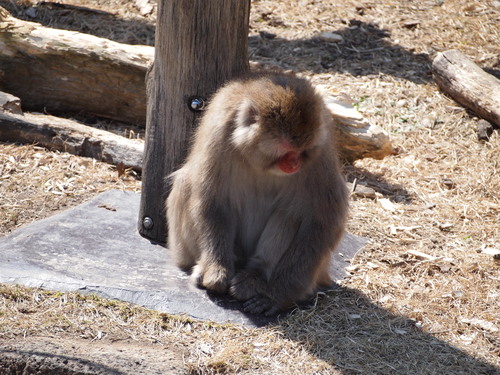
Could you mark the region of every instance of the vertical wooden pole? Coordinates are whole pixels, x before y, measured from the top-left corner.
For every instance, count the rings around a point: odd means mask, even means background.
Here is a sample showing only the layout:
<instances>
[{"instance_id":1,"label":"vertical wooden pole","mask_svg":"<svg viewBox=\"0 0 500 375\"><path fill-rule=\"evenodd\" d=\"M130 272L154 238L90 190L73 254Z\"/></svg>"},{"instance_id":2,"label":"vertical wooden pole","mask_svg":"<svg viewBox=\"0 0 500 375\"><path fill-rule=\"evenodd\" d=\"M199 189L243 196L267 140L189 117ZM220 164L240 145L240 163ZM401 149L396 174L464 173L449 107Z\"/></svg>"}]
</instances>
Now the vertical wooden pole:
<instances>
[{"instance_id":1,"label":"vertical wooden pole","mask_svg":"<svg viewBox=\"0 0 500 375\"><path fill-rule=\"evenodd\" d=\"M166 177L181 165L187 153L191 135L200 114L190 108L191 99L197 97L205 99L219 86L229 78L240 75L248 71L248 28L250 5L250 0L159 0L155 42L155 60L147 79L147 111L146 138L142 180L142 191L139 218L139 233L154 242L162 243L166 241L167 226L164 207L169 191Z\"/></svg>"}]
</instances>

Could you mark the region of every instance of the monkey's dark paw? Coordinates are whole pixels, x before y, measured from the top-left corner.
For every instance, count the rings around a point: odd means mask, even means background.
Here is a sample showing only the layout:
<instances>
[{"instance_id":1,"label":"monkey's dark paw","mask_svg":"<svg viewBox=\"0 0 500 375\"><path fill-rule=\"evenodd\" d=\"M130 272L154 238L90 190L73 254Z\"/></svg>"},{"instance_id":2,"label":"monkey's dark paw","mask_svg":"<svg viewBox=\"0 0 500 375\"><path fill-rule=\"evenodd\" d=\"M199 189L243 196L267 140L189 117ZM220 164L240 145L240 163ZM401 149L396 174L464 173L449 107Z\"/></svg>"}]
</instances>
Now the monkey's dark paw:
<instances>
[{"instance_id":1,"label":"monkey's dark paw","mask_svg":"<svg viewBox=\"0 0 500 375\"><path fill-rule=\"evenodd\" d=\"M266 287L266 284L257 271L253 270L244 270L237 273L231 280L229 291L229 294L235 298L242 301L246 301L256 296L264 291Z\"/></svg>"},{"instance_id":2,"label":"monkey's dark paw","mask_svg":"<svg viewBox=\"0 0 500 375\"><path fill-rule=\"evenodd\" d=\"M258 295L254 297L243 303L244 311L253 314L263 314L266 316L273 316L277 314L280 310L280 308L274 301L267 297L262 295Z\"/></svg>"},{"instance_id":3,"label":"monkey's dark paw","mask_svg":"<svg viewBox=\"0 0 500 375\"><path fill-rule=\"evenodd\" d=\"M200 265L196 265L193 270L192 276L197 286L213 291L217 293L224 294L228 291L229 285L229 271L225 268L221 266L209 266L204 272Z\"/></svg>"}]
</instances>

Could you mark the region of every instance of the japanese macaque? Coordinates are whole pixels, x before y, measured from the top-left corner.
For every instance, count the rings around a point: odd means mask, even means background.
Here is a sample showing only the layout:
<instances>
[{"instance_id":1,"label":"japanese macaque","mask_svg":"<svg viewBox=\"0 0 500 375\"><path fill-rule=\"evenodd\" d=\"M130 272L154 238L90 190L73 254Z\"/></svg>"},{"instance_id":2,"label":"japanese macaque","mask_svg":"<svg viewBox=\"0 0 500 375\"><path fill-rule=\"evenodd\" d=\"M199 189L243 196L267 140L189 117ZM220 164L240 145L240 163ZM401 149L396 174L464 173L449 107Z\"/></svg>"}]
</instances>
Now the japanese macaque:
<instances>
[{"instance_id":1,"label":"japanese macaque","mask_svg":"<svg viewBox=\"0 0 500 375\"><path fill-rule=\"evenodd\" d=\"M179 267L192 273L192 277L198 286L219 293L227 293L243 302L244 310L250 313L272 315L309 296L317 287L331 285L332 281L328 273L331 256L343 234L348 205L348 200L344 181L336 154L331 118L325 107L321 96L308 81L292 74L278 73L257 73L228 83L213 96L196 132L191 150L184 165L172 175L172 190L167 200L168 244Z\"/></svg>"}]
</instances>

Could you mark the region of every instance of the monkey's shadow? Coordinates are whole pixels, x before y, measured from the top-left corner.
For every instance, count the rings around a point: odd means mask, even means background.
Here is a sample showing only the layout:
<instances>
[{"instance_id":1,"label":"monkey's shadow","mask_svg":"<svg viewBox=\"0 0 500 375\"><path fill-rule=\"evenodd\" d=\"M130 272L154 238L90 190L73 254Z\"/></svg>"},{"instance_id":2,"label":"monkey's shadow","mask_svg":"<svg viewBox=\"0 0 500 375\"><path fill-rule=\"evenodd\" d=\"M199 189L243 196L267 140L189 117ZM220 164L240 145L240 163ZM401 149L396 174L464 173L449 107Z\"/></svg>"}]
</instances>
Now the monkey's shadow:
<instances>
[{"instance_id":1,"label":"monkey's shadow","mask_svg":"<svg viewBox=\"0 0 500 375\"><path fill-rule=\"evenodd\" d=\"M296 310L285 319L280 320L275 326L286 337L300 343L314 355L343 374L390 374L491 375L500 375L500 369L457 348L439 338L439 332L433 334L418 327L420 323L401 314L389 311L379 306L358 290L340 287L323 295L319 295L314 308L307 310ZM482 333L491 336L490 339L495 342L494 333Z\"/></svg>"},{"instance_id":2,"label":"monkey's shadow","mask_svg":"<svg viewBox=\"0 0 500 375\"><path fill-rule=\"evenodd\" d=\"M261 327L278 324L281 321L297 310L305 311L314 307L320 295L324 295L329 292L341 288L338 283L334 282L330 287L323 287L315 292L315 294L306 300L299 302L290 307L286 310L274 315L269 316L246 313L242 302L234 299L228 295L223 295L208 291L204 291L211 302L225 310L231 311L237 314L243 314L251 324L257 327Z\"/></svg>"}]
</instances>

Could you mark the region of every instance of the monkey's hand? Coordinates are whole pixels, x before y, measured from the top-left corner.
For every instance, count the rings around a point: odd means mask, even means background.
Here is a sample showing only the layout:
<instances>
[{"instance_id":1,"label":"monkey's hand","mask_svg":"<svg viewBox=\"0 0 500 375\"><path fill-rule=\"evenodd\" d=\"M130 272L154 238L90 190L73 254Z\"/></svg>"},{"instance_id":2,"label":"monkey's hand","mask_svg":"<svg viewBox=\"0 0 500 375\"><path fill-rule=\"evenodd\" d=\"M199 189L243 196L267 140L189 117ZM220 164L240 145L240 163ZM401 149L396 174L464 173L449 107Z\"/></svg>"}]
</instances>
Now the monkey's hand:
<instances>
[{"instance_id":1,"label":"monkey's hand","mask_svg":"<svg viewBox=\"0 0 500 375\"><path fill-rule=\"evenodd\" d=\"M229 285L229 281L231 277L230 273L228 269L220 265L212 264L205 267L198 263L193 270L192 276L197 286L213 291L217 293L224 294L228 291Z\"/></svg>"},{"instance_id":2,"label":"monkey's hand","mask_svg":"<svg viewBox=\"0 0 500 375\"><path fill-rule=\"evenodd\" d=\"M266 316L272 316L277 314L281 310L280 306L277 305L275 301L266 296L258 295L254 297L243 303L244 311L253 314L263 314Z\"/></svg>"},{"instance_id":3,"label":"monkey's hand","mask_svg":"<svg viewBox=\"0 0 500 375\"><path fill-rule=\"evenodd\" d=\"M237 299L242 301L246 301L254 297L263 292L266 288L266 284L260 275L257 270L243 270L239 272L232 278L231 283L229 290L230 295Z\"/></svg>"}]
</instances>

